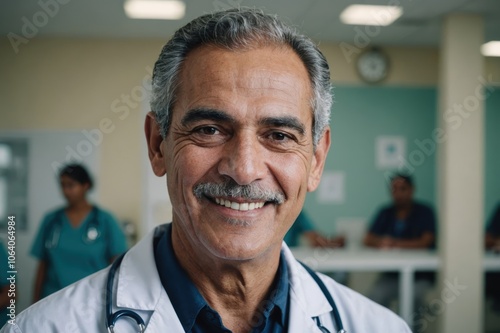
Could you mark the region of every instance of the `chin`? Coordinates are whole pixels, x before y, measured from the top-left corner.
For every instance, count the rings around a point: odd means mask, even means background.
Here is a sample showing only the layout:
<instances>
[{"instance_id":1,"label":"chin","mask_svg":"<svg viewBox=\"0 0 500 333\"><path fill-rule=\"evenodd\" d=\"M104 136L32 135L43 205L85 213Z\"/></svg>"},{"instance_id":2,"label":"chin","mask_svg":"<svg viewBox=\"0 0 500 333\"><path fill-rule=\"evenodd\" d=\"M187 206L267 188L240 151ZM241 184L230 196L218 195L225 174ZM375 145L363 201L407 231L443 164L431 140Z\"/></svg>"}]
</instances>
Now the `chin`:
<instances>
[{"instance_id":1,"label":"chin","mask_svg":"<svg viewBox=\"0 0 500 333\"><path fill-rule=\"evenodd\" d=\"M237 237L231 236L231 239L220 239L213 242L207 240L206 245L211 253L215 256L221 259L233 261L244 261L253 259L260 256L268 250L270 246L266 246L266 242L262 238L258 241L253 241L247 237Z\"/></svg>"}]
</instances>

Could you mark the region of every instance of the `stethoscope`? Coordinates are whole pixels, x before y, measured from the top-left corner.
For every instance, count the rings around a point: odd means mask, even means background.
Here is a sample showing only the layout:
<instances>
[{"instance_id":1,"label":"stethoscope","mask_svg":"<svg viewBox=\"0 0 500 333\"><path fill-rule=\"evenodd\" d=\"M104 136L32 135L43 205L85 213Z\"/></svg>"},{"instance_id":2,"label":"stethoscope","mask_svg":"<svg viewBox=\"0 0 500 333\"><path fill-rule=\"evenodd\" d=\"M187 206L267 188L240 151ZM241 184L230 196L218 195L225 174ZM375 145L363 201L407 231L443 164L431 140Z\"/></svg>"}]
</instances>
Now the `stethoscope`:
<instances>
[{"instance_id":1,"label":"stethoscope","mask_svg":"<svg viewBox=\"0 0 500 333\"><path fill-rule=\"evenodd\" d=\"M139 333L144 333L146 326L142 318L135 312L131 310L120 310L116 312L112 312L113 286L113 284L116 272L120 265L123 258L125 254L121 254L113 263L108 274L106 286L106 321L107 329L108 333L114 333L114 327L118 319L123 317L127 317L133 319L137 324L139 328Z\"/></svg>"},{"instance_id":2,"label":"stethoscope","mask_svg":"<svg viewBox=\"0 0 500 333\"><path fill-rule=\"evenodd\" d=\"M123 254L115 260L111 266L107 279L106 288L106 324L108 333L114 333L114 328L117 321L121 318L127 317L134 320L138 326L139 330L138 333L144 333L146 326L142 318L135 312L131 310L120 310L116 312L112 313L113 286L115 275L120 265L125 254ZM344 330L342 321L337 307L330 293L325 285L314 271L305 264L301 263L306 270L312 277L318 285L324 294L332 308L333 318L338 327L337 333L348 333ZM319 317L314 317L313 319L322 333L331 333L327 328L322 325Z\"/></svg>"},{"instance_id":3,"label":"stethoscope","mask_svg":"<svg viewBox=\"0 0 500 333\"><path fill-rule=\"evenodd\" d=\"M44 243L46 249L52 249L56 247L59 243L63 220L64 208L55 215L53 220L47 229L47 235L45 238L45 245ZM98 223L97 209L94 205L90 214L89 219L86 230L82 237L83 242L87 244L91 244L97 240L100 235Z\"/></svg>"},{"instance_id":4,"label":"stethoscope","mask_svg":"<svg viewBox=\"0 0 500 333\"><path fill-rule=\"evenodd\" d=\"M300 262L302 265L315 281L318 285L327 299L329 303L332 308L332 314L334 321L337 325L338 329L337 333L348 333L344 329L342 321L336 304L327 288L323 282L315 272L311 268L304 264L305 263ZM330 331L321 324L319 317L314 317L314 318L319 329L324 333L330 333Z\"/></svg>"}]
</instances>

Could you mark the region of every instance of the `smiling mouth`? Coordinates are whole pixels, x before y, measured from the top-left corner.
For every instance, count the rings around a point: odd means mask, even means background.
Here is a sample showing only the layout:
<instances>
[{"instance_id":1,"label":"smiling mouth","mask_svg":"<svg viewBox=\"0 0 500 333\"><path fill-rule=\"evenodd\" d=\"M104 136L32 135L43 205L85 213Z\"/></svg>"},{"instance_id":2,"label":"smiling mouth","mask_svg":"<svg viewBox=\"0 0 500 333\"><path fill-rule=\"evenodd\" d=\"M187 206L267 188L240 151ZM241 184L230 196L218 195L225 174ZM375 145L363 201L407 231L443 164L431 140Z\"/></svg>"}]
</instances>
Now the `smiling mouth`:
<instances>
[{"instance_id":1,"label":"smiling mouth","mask_svg":"<svg viewBox=\"0 0 500 333\"><path fill-rule=\"evenodd\" d=\"M262 208L264 206L265 202L244 202L240 203L220 198L214 198L216 203L219 205L224 206L231 209L241 211L249 211Z\"/></svg>"}]
</instances>

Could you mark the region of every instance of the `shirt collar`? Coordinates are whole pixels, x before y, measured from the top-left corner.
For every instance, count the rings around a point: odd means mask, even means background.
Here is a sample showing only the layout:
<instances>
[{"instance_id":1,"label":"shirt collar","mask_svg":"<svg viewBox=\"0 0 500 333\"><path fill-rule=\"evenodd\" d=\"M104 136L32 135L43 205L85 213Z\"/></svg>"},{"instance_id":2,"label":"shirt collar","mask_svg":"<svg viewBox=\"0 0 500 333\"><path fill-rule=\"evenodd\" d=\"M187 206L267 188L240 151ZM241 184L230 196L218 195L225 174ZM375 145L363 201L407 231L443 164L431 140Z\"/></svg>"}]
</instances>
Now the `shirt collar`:
<instances>
[{"instance_id":1,"label":"shirt collar","mask_svg":"<svg viewBox=\"0 0 500 333\"><path fill-rule=\"evenodd\" d=\"M285 327L287 320L288 307L289 289L290 284L289 279L288 269L287 264L283 252L281 252L279 265L277 274L274 281L272 290L270 296L271 302L275 305L267 312L263 312L266 318L270 315L275 308L279 310L280 314L280 323Z\"/></svg>"},{"instance_id":2,"label":"shirt collar","mask_svg":"<svg viewBox=\"0 0 500 333\"><path fill-rule=\"evenodd\" d=\"M172 303L178 317L185 331L188 332L192 329L201 310L205 307L210 307L207 303L178 261L174 253L171 240L171 225L169 225L165 233L159 240L154 250L155 254L155 260L161 282ZM288 268L283 253L281 253L279 266L268 300L271 300L271 306L266 306L263 310L263 314L267 321L271 315L274 315L275 309L279 310L279 320L283 328L287 320L289 291L290 282L289 284Z\"/></svg>"},{"instance_id":3,"label":"shirt collar","mask_svg":"<svg viewBox=\"0 0 500 333\"><path fill-rule=\"evenodd\" d=\"M155 259L161 282L172 303L178 317L185 331L189 332L193 326L200 311L208 304L199 292L178 261L174 254L171 239L171 225L169 225L166 231L160 239L154 250L155 252Z\"/></svg>"}]
</instances>

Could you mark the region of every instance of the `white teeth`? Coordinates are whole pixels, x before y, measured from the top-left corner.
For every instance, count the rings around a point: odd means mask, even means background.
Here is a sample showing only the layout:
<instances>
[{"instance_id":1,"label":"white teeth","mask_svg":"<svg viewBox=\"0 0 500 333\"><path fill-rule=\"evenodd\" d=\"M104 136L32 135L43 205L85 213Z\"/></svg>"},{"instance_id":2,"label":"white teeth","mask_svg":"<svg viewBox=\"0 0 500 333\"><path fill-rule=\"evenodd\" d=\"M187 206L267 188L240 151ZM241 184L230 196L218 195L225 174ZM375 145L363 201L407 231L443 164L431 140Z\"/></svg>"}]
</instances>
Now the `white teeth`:
<instances>
[{"instance_id":1,"label":"white teeth","mask_svg":"<svg viewBox=\"0 0 500 333\"><path fill-rule=\"evenodd\" d=\"M232 202L228 200L217 198L215 198L215 202L220 205L223 206L233 209L233 210L248 211L261 208L263 207L265 203L264 202L260 202L242 203Z\"/></svg>"}]
</instances>

